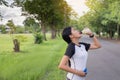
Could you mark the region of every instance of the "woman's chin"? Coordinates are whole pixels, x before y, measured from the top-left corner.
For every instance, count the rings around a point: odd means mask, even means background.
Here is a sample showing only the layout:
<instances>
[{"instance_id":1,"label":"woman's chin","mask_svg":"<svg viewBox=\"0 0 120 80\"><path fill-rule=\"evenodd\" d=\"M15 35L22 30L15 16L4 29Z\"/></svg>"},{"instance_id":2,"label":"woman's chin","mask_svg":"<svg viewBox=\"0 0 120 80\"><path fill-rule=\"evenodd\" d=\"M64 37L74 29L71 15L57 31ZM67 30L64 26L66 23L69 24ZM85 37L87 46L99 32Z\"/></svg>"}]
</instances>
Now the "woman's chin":
<instances>
[{"instance_id":1,"label":"woman's chin","mask_svg":"<svg viewBox=\"0 0 120 80\"><path fill-rule=\"evenodd\" d=\"M82 36L79 36L80 39Z\"/></svg>"}]
</instances>

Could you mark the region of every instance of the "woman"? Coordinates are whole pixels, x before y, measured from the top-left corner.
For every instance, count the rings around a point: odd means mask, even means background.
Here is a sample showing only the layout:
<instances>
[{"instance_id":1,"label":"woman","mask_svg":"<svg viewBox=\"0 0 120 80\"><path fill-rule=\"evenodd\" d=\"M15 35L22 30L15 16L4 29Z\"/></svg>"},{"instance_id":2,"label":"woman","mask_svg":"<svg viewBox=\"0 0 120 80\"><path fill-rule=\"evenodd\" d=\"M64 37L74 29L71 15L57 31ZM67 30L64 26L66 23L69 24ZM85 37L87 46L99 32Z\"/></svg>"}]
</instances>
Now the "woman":
<instances>
[{"instance_id":1,"label":"woman","mask_svg":"<svg viewBox=\"0 0 120 80\"><path fill-rule=\"evenodd\" d=\"M59 68L63 70L68 72L67 77L67 79L65 80L85 80L85 77L87 73L86 65L87 59L87 55L88 57L87 51L90 49L96 49L101 47L101 46L98 40L94 35L92 32L86 33L91 37L89 38L93 38L93 43L91 44L80 42L79 41L80 37L81 39L81 33L73 28L71 27L67 27L63 30L62 35L62 37L64 40L65 41L68 43L68 46L64 55L61 60L60 65L59 63Z\"/></svg>"}]
</instances>

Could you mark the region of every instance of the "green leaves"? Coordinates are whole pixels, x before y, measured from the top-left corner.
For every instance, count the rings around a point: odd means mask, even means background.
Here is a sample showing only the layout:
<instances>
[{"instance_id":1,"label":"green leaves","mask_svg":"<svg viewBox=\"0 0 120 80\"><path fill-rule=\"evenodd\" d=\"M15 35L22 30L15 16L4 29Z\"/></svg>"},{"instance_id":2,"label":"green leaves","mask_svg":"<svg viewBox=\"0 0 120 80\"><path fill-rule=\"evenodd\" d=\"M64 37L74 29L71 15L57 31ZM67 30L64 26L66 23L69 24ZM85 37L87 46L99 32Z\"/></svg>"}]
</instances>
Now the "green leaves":
<instances>
[{"instance_id":1,"label":"green leaves","mask_svg":"<svg viewBox=\"0 0 120 80\"><path fill-rule=\"evenodd\" d=\"M8 20L8 23L6 24L10 29L10 33L13 34L15 32L16 28L16 27L13 22L12 20Z\"/></svg>"},{"instance_id":2,"label":"green leaves","mask_svg":"<svg viewBox=\"0 0 120 80\"><path fill-rule=\"evenodd\" d=\"M107 32L110 36L112 38L115 32L119 33L120 29L119 30L120 22L120 1L118 0L86 0L86 4L90 9L90 11L86 14L84 16L84 22L86 21L93 27L96 32L99 31L100 34L101 30L103 32Z\"/></svg>"},{"instance_id":3,"label":"green leaves","mask_svg":"<svg viewBox=\"0 0 120 80\"><path fill-rule=\"evenodd\" d=\"M25 10L29 12L29 13L34 15L35 17L36 15L36 19L37 19L48 24L49 25L54 24L56 26L60 24L61 22L61 25L66 17L66 20L70 19L70 16L69 15L71 14L71 10L72 10L68 5L66 2L67 1L61 0L56 0L58 1L54 0L48 0L50 1L42 0L26 0L26 2L24 4Z\"/></svg>"},{"instance_id":4,"label":"green leaves","mask_svg":"<svg viewBox=\"0 0 120 80\"><path fill-rule=\"evenodd\" d=\"M25 26L25 30L30 32L34 32L32 33L36 32L40 32L40 27L39 23L35 21L36 20L30 17L29 17L27 18L26 19L23 23Z\"/></svg>"}]
</instances>

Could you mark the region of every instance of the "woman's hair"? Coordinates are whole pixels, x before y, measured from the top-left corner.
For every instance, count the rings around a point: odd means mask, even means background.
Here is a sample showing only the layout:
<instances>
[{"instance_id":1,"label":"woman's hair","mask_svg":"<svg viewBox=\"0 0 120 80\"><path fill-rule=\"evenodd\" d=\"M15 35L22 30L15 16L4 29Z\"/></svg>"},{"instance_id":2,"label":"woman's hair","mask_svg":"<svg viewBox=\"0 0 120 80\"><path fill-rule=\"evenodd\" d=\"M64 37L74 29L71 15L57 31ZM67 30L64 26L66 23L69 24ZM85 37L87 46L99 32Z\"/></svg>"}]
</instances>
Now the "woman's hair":
<instances>
[{"instance_id":1,"label":"woman's hair","mask_svg":"<svg viewBox=\"0 0 120 80\"><path fill-rule=\"evenodd\" d=\"M64 28L64 29L62 33L62 37L64 40L65 41L69 44L70 42L71 44L71 40L69 36L70 34L71 36L71 29L73 28L69 27L68 27Z\"/></svg>"}]
</instances>

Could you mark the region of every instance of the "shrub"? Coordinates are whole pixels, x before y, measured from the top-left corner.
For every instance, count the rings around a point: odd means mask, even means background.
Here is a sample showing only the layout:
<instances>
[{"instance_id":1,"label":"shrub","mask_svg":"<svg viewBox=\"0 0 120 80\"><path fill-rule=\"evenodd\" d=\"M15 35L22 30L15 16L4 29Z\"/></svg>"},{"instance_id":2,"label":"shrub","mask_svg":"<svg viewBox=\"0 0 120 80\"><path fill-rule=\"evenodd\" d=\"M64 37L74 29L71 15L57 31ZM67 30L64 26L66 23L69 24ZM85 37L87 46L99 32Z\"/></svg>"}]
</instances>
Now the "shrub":
<instances>
[{"instance_id":1,"label":"shrub","mask_svg":"<svg viewBox=\"0 0 120 80\"><path fill-rule=\"evenodd\" d=\"M16 33L24 33L24 27L22 27L18 26L17 28L16 26Z\"/></svg>"},{"instance_id":2,"label":"shrub","mask_svg":"<svg viewBox=\"0 0 120 80\"><path fill-rule=\"evenodd\" d=\"M26 42L27 41L27 37L23 35L18 35L14 37L16 38L14 39L17 39L21 42Z\"/></svg>"},{"instance_id":3,"label":"shrub","mask_svg":"<svg viewBox=\"0 0 120 80\"><path fill-rule=\"evenodd\" d=\"M35 39L34 43L37 44L38 44L42 43L43 39L42 35L40 34L42 33L36 32L38 33L34 33L34 37Z\"/></svg>"}]
</instances>

